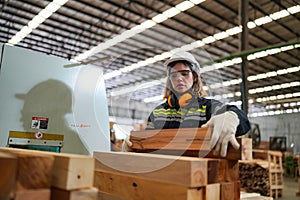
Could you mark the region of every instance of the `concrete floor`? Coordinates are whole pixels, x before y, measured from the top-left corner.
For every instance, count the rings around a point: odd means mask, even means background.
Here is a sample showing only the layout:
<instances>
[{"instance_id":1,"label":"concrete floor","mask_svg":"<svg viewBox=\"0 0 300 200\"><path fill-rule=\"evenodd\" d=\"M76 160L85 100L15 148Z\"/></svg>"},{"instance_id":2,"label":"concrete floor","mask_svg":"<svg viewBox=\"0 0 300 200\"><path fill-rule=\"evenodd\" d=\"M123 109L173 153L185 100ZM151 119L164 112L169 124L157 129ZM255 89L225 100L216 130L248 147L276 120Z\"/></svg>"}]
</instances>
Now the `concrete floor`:
<instances>
[{"instance_id":1,"label":"concrete floor","mask_svg":"<svg viewBox=\"0 0 300 200\"><path fill-rule=\"evenodd\" d=\"M283 193L282 197L278 198L280 200L300 200L300 196L296 196L296 192L297 193L299 189L298 186L298 182L294 179L296 178L285 177L284 175L284 186Z\"/></svg>"},{"instance_id":2,"label":"concrete floor","mask_svg":"<svg viewBox=\"0 0 300 200\"><path fill-rule=\"evenodd\" d=\"M283 195L277 199L280 200L300 200L300 196L296 196L296 194L299 190L298 182L294 179L296 178L285 177L284 175L284 184ZM250 196L241 196L241 200L275 200L275 198L261 196L257 193L256 193L251 194L250 192ZM251 198L251 195L255 195L253 196ZM257 195L259 196L254 196ZM247 195L249 195L248 193Z\"/></svg>"}]
</instances>

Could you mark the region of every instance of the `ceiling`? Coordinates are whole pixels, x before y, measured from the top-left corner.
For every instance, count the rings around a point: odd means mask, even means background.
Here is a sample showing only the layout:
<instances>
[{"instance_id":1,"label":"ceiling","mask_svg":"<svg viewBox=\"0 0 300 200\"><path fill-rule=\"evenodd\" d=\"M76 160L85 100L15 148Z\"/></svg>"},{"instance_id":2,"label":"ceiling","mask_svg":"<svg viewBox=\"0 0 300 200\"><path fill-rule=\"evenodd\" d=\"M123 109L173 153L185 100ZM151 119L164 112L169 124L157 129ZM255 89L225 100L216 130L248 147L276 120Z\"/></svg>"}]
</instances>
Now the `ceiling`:
<instances>
[{"instance_id":1,"label":"ceiling","mask_svg":"<svg viewBox=\"0 0 300 200\"><path fill-rule=\"evenodd\" d=\"M300 111L300 52L299 48L300 40L300 0L249 0L248 12L249 22L255 22L254 27L249 28L247 39L241 40L241 33L235 33L229 32L239 27L241 19L239 12L240 0L207 0L196 5L146 29L136 28L146 21L183 2L183 0L104 0L69 0L21 41L14 45L68 59L73 59L94 47L99 49L82 61L91 63L103 69L110 111L110 115L134 119L144 119L150 111L159 101L148 103L143 102L145 98L162 95L166 73L163 63L166 52L180 48L187 48L196 58L202 67L202 76L210 96L225 102L238 104L241 100L241 75L240 46L244 49L242 55L248 56L247 67L248 80L247 85L249 90L248 97L250 101L248 112L251 116ZM0 0L0 42L6 43L52 1L46 0ZM137 30L135 35L129 36L117 44L116 39L128 30ZM267 16L271 19L263 25L259 19ZM264 47L270 50L268 55L259 54ZM280 12L285 14L278 19L273 15ZM157 59L147 64L142 62L148 59ZM223 32L229 33L223 36L214 35ZM231 58L236 58L235 63L228 63ZM249 50L259 53L250 55ZM223 61L223 66L215 65ZM109 76L119 72L117 76ZM281 47L280 52L276 47Z\"/></svg>"}]
</instances>

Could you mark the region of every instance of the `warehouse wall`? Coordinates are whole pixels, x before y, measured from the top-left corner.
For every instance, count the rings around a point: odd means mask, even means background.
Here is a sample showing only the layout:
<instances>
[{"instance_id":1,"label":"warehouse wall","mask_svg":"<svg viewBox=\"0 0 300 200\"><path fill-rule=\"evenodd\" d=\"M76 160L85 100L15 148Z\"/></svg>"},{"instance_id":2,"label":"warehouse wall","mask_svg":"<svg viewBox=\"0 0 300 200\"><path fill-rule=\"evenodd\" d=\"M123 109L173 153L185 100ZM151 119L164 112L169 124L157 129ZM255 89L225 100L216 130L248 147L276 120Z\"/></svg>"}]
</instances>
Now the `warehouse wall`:
<instances>
[{"instance_id":1,"label":"warehouse wall","mask_svg":"<svg viewBox=\"0 0 300 200\"><path fill-rule=\"evenodd\" d=\"M45 133L63 134L65 138L62 152L85 154L91 154L95 151L107 151L110 149L109 134L109 127L107 103L104 81L102 71L100 68L89 66L70 68L64 68L64 65L70 64L70 61L36 52L20 48L5 45L1 64L0 79L0 131L1 135L0 142L0 146L6 146L8 137L9 131L24 131L35 132L40 130ZM32 126L32 117L43 117L49 119L47 128L36 128Z\"/></svg>"},{"instance_id":2,"label":"warehouse wall","mask_svg":"<svg viewBox=\"0 0 300 200\"><path fill-rule=\"evenodd\" d=\"M286 114L270 116L259 117L251 118L250 120L251 122L259 124L261 135L262 142L263 141L269 141L269 137L272 136L286 136L287 138L287 147L290 147L293 142L295 146L293 149L294 153L300 153L300 125L299 121L300 117L300 113L292 113L290 114Z\"/></svg>"}]
</instances>

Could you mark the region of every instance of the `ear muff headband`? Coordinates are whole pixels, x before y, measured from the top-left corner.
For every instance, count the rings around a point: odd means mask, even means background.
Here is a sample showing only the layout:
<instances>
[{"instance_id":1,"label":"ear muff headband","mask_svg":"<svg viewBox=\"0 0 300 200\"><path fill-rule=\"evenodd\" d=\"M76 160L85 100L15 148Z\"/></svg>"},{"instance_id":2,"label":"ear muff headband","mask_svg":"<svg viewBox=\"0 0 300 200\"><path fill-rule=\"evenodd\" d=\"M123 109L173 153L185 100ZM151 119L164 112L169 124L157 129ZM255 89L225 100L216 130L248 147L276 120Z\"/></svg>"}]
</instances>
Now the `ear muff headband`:
<instances>
[{"instance_id":1,"label":"ear muff headband","mask_svg":"<svg viewBox=\"0 0 300 200\"><path fill-rule=\"evenodd\" d=\"M177 108L180 107L184 107L188 105L191 101L193 97L192 94L188 93L183 93L185 94L181 95L179 99L177 100L176 96L173 94L168 97L167 101L169 105L169 106L173 108L173 107Z\"/></svg>"}]
</instances>

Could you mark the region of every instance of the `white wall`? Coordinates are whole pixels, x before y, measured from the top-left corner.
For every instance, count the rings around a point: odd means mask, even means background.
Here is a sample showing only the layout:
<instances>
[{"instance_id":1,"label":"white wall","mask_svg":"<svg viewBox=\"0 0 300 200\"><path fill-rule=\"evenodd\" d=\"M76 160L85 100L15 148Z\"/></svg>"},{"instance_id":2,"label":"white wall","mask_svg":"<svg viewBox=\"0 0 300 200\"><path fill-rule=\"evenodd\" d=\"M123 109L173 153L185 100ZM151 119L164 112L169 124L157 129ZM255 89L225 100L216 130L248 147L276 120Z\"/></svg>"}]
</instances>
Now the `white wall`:
<instances>
[{"instance_id":1,"label":"white wall","mask_svg":"<svg viewBox=\"0 0 300 200\"><path fill-rule=\"evenodd\" d=\"M300 113L292 113L290 114L286 114L270 116L251 118L250 119L251 122L259 124L261 135L262 142L263 141L269 141L269 137L272 136L286 136L287 138L287 144L288 148L293 142L295 144L294 151L294 153L300 153Z\"/></svg>"},{"instance_id":2,"label":"white wall","mask_svg":"<svg viewBox=\"0 0 300 200\"><path fill-rule=\"evenodd\" d=\"M64 59L16 47L5 45L1 66L0 77L0 131L1 135L0 142L0 146L6 146L9 132L10 130L34 132L38 130L31 128L31 121L33 116L45 117L49 118L49 124L48 129L40 130L45 133L64 134L64 145L61 152L84 154L92 155L93 151L107 151L110 149L109 134L109 127L107 101L103 76L101 69L93 66L86 66L71 68L64 68L64 65L71 63Z\"/></svg>"}]
</instances>

